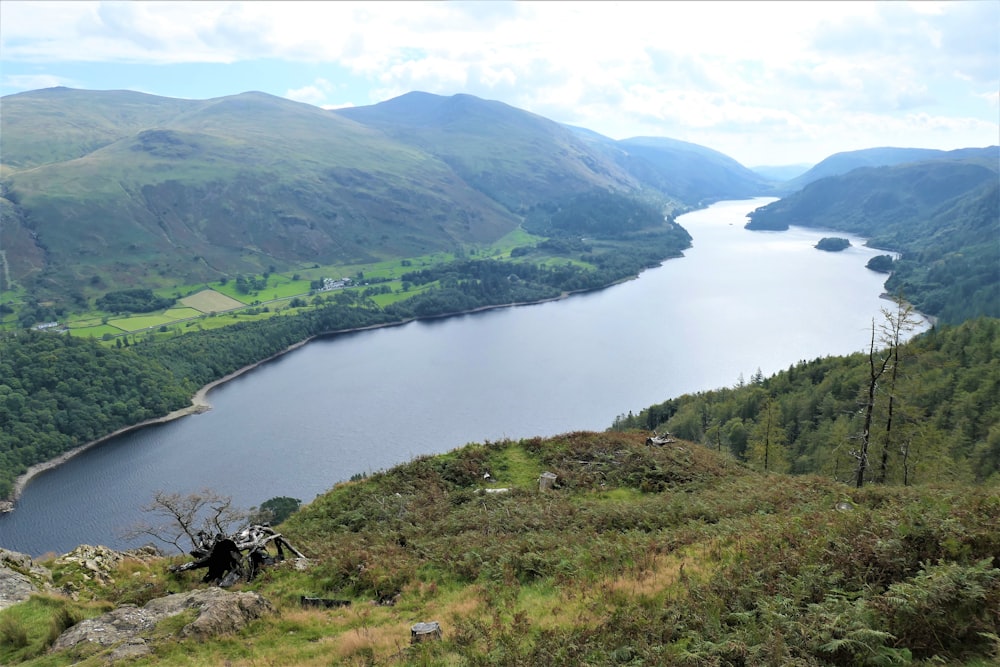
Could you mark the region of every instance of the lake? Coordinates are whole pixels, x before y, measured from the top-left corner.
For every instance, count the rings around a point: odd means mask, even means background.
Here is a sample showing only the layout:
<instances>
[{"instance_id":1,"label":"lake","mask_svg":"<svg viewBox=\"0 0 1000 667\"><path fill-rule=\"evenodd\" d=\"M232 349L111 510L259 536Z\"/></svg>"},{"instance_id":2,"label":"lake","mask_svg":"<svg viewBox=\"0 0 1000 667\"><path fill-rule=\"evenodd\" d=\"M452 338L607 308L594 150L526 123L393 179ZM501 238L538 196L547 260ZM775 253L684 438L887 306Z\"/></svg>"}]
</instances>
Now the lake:
<instances>
[{"instance_id":1,"label":"lake","mask_svg":"<svg viewBox=\"0 0 1000 667\"><path fill-rule=\"evenodd\" d=\"M608 428L616 417L684 393L729 386L761 369L767 376L799 361L866 350L873 320L889 302L880 299L885 276L865 269L866 261L881 252L862 247L863 240L843 233L793 227L785 232L745 231L746 213L774 199L722 202L678 218L694 239L692 249L629 282L558 301L321 338L218 387L209 394L213 410L115 438L32 480L14 512L0 517L0 546L29 554L64 553L82 543L125 548L143 543L122 538L123 530L144 518L141 508L158 489L185 494L208 487L249 508L275 496L292 496L307 502L353 474L377 471L422 455L445 452L467 443ZM841 252L822 252L813 247L820 238L832 235L851 239L852 246Z\"/></svg>"}]
</instances>

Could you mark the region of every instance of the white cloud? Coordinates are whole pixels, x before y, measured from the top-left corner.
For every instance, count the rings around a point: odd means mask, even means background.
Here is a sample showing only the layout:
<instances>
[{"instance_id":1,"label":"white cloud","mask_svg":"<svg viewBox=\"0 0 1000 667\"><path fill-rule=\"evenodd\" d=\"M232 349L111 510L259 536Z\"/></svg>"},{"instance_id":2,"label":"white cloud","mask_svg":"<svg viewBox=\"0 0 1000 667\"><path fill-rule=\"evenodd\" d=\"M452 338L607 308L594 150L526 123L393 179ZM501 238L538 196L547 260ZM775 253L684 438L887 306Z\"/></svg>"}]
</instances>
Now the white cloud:
<instances>
[{"instance_id":1,"label":"white cloud","mask_svg":"<svg viewBox=\"0 0 1000 667\"><path fill-rule=\"evenodd\" d=\"M69 79L55 75L48 74L4 75L3 80L5 86L27 90L31 90L62 86L72 87L75 85L73 81Z\"/></svg>"},{"instance_id":2,"label":"white cloud","mask_svg":"<svg viewBox=\"0 0 1000 667\"><path fill-rule=\"evenodd\" d=\"M284 97L297 101L318 106L323 106L329 93L334 90L334 86L328 81L322 78L318 78L311 84L295 89L290 89L285 92Z\"/></svg>"},{"instance_id":3,"label":"white cloud","mask_svg":"<svg viewBox=\"0 0 1000 667\"><path fill-rule=\"evenodd\" d=\"M318 80L294 88L292 79L272 85L271 92L316 105L373 103L414 89L444 94L463 92L500 100L560 121L583 125L614 137L661 133L679 138L710 137L720 151L730 142L754 147L741 133L769 131L769 141L785 145L842 136L883 144L915 145L927 133L938 132L939 123L915 122L915 118L953 119L956 143L962 137L997 137L997 94L1000 65L1000 3L971 1L910 3L842 2L226 2L60 3L0 1L0 51L6 63L115 62L174 63L264 59L326 65L369 83L367 93L350 95Z\"/></svg>"}]
</instances>

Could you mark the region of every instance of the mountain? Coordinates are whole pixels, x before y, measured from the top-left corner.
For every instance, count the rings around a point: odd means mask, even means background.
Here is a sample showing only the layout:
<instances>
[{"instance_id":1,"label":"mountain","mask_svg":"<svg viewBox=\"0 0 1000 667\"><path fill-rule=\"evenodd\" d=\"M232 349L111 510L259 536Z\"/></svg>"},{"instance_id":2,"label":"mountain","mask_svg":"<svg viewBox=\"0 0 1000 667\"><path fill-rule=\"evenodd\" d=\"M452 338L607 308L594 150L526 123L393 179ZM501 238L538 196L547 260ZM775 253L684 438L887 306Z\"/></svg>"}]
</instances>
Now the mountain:
<instances>
[{"instance_id":1,"label":"mountain","mask_svg":"<svg viewBox=\"0 0 1000 667\"><path fill-rule=\"evenodd\" d=\"M518 225L516 217L464 182L447 164L416 148L398 143L380 132L311 106L255 92L202 101L167 100L129 92L56 90L16 95L3 98L4 195L15 212L13 237L33 240L40 263L29 270L14 266L14 279L65 287L84 282L150 285L212 279L231 274L316 263L346 263L453 248L458 244L493 241ZM120 125L121 106L129 110Z\"/></svg>"},{"instance_id":2,"label":"mountain","mask_svg":"<svg viewBox=\"0 0 1000 667\"><path fill-rule=\"evenodd\" d=\"M646 186L665 192L690 205L701 205L721 199L750 197L771 194L773 183L768 179L753 172L726 155L706 147L674 139L651 137L639 137L616 141L582 128L573 128L578 135L595 150L617 163Z\"/></svg>"},{"instance_id":3,"label":"mountain","mask_svg":"<svg viewBox=\"0 0 1000 667\"><path fill-rule=\"evenodd\" d=\"M763 180L719 153L681 142L638 140L618 143L595 134L588 139L561 124L507 105L466 95L445 97L415 92L369 107L330 111L257 92L204 100L178 100L128 91L92 91L55 88L3 97L0 119L0 189L6 259L0 276L6 289L18 285L37 298L82 303L110 288L163 287L315 265L340 265L458 250L468 245L493 242L516 228L533 206L554 207L593 191L638 197L668 213L713 198L760 194Z\"/></svg>"},{"instance_id":4,"label":"mountain","mask_svg":"<svg viewBox=\"0 0 1000 667\"><path fill-rule=\"evenodd\" d=\"M654 186L677 195L684 200L703 204L721 199L742 198L772 194L772 185L770 181L743 166L733 159L717 151L695 144L662 137L636 137L617 142L619 146L635 159L632 170Z\"/></svg>"},{"instance_id":5,"label":"mountain","mask_svg":"<svg viewBox=\"0 0 1000 667\"><path fill-rule=\"evenodd\" d=\"M810 183L825 177L844 174L858 168L889 166L911 162L924 161L936 159L946 159L989 158L989 148L967 148L949 151L931 149L881 147L854 151L837 153L826 158L801 175L791 179L781 187L783 192L794 192Z\"/></svg>"},{"instance_id":6,"label":"mountain","mask_svg":"<svg viewBox=\"0 0 1000 667\"><path fill-rule=\"evenodd\" d=\"M953 323L977 315L1000 316L1000 270L997 241L1000 236L1000 215L997 208L1000 197L1000 147L950 152L966 157L945 159L940 157L930 160L887 167L859 168L842 175L824 178L809 184L800 191L752 212L747 229L781 230L793 225L848 231L868 238L868 245L901 253L901 257L891 263L893 274L885 287L893 293L900 291L921 311Z\"/></svg>"},{"instance_id":7,"label":"mountain","mask_svg":"<svg viewBox=\"0 0 1000 667\"><path fill-rule=\"evenodd\" d=\"M375 105L342 109L333 113L379 130L405 144L416 146L442 160L466 181L510 210L522 212L533 205L597 188L630 191L639 190L639 181L612 162L600 158L569 130L555 122L499 102L483 100L469 95L445 97L419 92L413 92Z\"/></svg>"}]
</instances>

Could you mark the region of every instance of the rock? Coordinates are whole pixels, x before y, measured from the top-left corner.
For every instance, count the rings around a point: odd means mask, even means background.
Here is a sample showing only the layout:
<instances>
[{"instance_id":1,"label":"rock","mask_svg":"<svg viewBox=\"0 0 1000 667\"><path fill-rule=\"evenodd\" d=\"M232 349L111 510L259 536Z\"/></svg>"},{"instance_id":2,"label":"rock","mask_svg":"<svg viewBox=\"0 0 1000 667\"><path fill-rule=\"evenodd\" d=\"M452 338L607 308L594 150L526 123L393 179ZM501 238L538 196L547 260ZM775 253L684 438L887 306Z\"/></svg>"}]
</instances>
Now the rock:
<instances>
[{"instance_id":1,"label":"rock","mask_svg":"<svg viewBox=\"0 0 1000 667\"><path fill-rule=\"evenodd\" d=\"M0 610L28 599L34 593L51 588L51 574L46 568L36 565L28 555L0 548Z\"/></svg>"},{"instance_id":2,"label":"rock","mask_svg":"<svg viewBox=\"0 0 1000 667\"><path fill-rule=\"evenodd\" d=\"M180 635L200 640L237 631L250 621L274 610L272 605L259 594L251 592L230 592L214 587L153 599L141 608L134 605L125 605L103 615L83 621L65 631L53 644L52 651L66 650L84 643L95 644L103 648L113 648L108 657L111 661L148 654L151 650L149 643L157 624L166 619L193 609L197 611L197 618L181 629Z\"/></svg>"},{"instance_id":3,"label":"rock","mask_svg":"<svg viewBox=\"0 0 1000 667\"><path fill-rule=\"evenodd\" d=\"M113 583L111 574L126 557L124 554L103 546L80 545L71 552L60 557L56 560L56 564L75 564L93 573L95 578L102 583Z\"/></svg>"},{"instance_id":4,"label":"rock","mask_svg":"<svg viewBox=\"0 0 1000 667\"><path fill-rule=\"evenodd\" d=\"M7 567L0 567L0 610L1 610L28 599L31 595L39 590L33 583L29 577Z\"/></svg>"}]
</instances>

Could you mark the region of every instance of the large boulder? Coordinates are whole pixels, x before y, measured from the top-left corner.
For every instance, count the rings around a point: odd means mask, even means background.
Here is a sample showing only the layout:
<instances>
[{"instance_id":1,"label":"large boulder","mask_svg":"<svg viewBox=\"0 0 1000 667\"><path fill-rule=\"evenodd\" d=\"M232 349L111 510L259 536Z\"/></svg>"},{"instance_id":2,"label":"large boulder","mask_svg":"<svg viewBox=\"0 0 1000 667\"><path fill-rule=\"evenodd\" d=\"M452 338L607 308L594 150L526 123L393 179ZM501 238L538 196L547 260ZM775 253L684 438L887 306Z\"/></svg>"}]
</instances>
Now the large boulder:
<instances>
[{"instance_id":1,"label":"large boulder","mask_svg":"<svg viewBox=\"0 0 1000 667\"><path fill-rule=\"evenodd\" d=\"M0 548L0 610L28 599L32 594L51 587L51 573L46 569L35 564L29 555Z\"/></svg>"},{"instance_id":2,"label":"large boulder","mask_svg":"<svg viewBox=\"0 0 1000 667\"><path fill-rule=\"evenodd\" d=\"M237 631L250 621L273 611L272 605L259 594L251 592L232 592L213 587L168 596L152 600L142 607L125 605L98 617L85 620L66 630L53 644L52 652L91 645L99 650L111 649L108 657L111 661L148 654L151 650L148 643L153 637L156 626L163 620L191 610L196 611L197 617L180 630L180 636L201 639Z\"/></svg>"}]
</instances>

